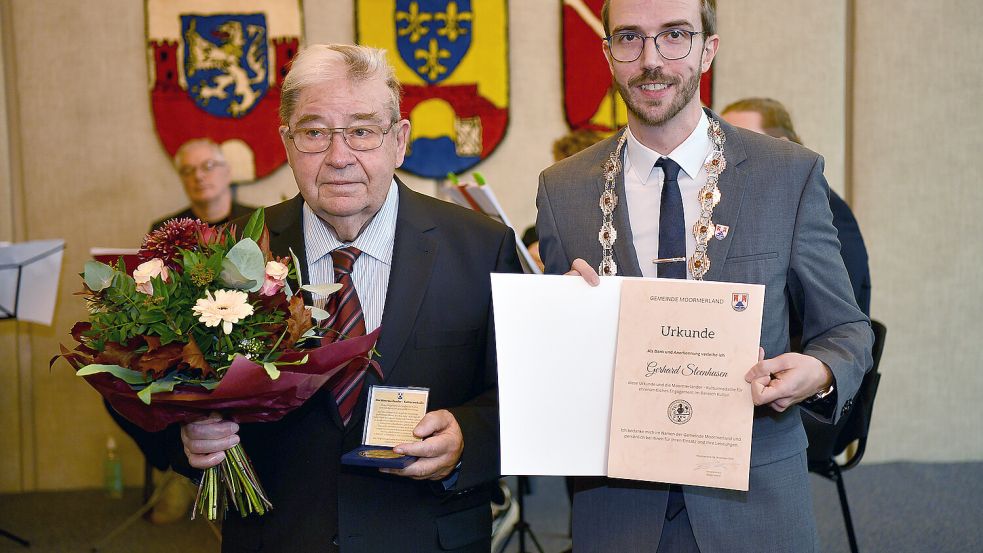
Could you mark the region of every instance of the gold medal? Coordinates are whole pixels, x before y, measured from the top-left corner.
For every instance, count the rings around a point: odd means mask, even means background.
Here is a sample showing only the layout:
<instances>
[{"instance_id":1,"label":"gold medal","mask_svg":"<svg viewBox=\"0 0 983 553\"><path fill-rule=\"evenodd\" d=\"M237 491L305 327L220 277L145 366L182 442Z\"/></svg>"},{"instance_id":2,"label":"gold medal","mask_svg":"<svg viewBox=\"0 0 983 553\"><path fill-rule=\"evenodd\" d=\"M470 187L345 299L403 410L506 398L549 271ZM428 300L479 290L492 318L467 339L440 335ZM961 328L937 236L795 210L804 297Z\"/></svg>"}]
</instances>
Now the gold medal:
<instances>
[{"instance_id":1,"label":"gold medal","mask_svg":"<svg viewBox=\"0 0 983 553\"><path fill-rule=\"evenodd\" d=\"M387 459L393 459L402 457L402 455L398 454L391 450L385 450L373 449L371 450L363 450L358 452L358 455L364 457L368 458Z\"/></svg>"}]
</instances>

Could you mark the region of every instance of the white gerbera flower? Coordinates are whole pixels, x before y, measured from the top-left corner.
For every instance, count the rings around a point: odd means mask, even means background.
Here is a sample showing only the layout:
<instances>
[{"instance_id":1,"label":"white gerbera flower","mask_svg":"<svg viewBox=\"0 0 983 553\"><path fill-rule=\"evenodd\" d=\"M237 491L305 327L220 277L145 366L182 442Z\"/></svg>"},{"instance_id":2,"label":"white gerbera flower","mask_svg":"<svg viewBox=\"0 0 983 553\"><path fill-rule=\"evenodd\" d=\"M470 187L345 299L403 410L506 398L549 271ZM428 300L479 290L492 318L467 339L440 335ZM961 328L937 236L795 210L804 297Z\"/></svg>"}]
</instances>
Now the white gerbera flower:
<instances>
[{"instance_id":1,"label":"white gerbera flower","mask_svg":"<svg viewBox=\"0 0 983 553\"><path fill-rule=\"evenodd\" d=\"M192 310L199 315L199 320L208 327L214 327L222 323L225 334L231 333L232 325L253 314L253 306L247 302L248 297L245 292L234 290L217 290L213 296L210 291L206 291L206 297L198 300Z\"/></svg>"}]
</instances>

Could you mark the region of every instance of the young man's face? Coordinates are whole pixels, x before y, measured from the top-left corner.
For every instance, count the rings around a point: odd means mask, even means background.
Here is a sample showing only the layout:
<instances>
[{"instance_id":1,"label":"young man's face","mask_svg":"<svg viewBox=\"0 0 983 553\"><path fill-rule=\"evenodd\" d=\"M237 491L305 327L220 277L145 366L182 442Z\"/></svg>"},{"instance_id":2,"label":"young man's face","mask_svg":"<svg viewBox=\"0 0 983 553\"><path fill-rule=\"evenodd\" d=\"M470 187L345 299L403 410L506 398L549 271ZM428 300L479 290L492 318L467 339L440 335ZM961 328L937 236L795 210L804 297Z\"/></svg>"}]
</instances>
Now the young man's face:
<instances>
[{"instance_id":1,"label":"young man's face","mask_svg":"<svg viewBox=\"0 0 983 553\"><path fill-rule=\"evenodd\" d=\"M688 106L699 106L699 84L702 73L709 69L717 47L717 36L707 37L701 34L693 37L690 53L681 59L667 60L658 52L652 39L645 39L640 56L635 61L623 62L614 59L608 46L604 48L614 80L628 108L630 117L640 125L661 126L670 121ZM629 32L649 38L671 29L703 32L700 14L701 0L612 0L609 9L609 27L611 35L621 32Z\"/></svg>"}]
</instances>

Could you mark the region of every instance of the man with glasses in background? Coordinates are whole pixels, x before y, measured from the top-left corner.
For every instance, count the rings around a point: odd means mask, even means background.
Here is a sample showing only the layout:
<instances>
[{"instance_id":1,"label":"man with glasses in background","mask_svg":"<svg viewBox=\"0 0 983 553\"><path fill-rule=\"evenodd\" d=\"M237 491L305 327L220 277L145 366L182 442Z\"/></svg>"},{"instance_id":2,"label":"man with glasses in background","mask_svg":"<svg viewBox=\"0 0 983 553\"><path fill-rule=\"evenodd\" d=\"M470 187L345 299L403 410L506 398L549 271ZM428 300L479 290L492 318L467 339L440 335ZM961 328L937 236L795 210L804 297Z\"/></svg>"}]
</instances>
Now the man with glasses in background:
<instances>
[{"instance_id":1,"label":"man with glasses in background","mask_svg":"<svg viewBox=\"0 0 983 553\"><path fill-rule=\"evenodd\" d=\"M871 363L872 334L867 317L858 309L839 251L819 155L798 146L731 126L699 104L700 77L710 66L718 47L714 0L608 0L601 11L606 37L602 45L615 82L628 108L628 128L541 173L537 200L540 252L548 273L578 274L595 284L599 274L755 283L766 285L759 360L745 375L755 404L748 492L602 478L579 478L574 486L573 549L579 553L640 552L812 552L818 548L805 453L807 443L799 412L800 406L831 422L849 413L852 398ZM788 327L790 307L803 315L803 353L790 353Z\"/></svg>"},{"instance_id":2,"label":"man with glasses in background","mask_svg":"<svg viewBox=\"0 0 983 553\"><path fill-rule=\"evenodd\" d=\"M489 273L521 272L513 231L487 217L410 190L393 174L404 158L411 123L400 114L400 86L381 49L345 45L313 45L297 54L283 83L280 132L300 195L265 210L272 252L280 256L295 251L305 283L341 282L344 287L329 298L313 296L312 303L333 313L353 313L351 336L382 328L377 347L381 374L362 368L337 386L328 385L304 405L278 422L237 425L215 417L182 427L182 440L187 463L199 470L220 463L225 450L241 440L275 508L261 517L230 516L223 523L223 551L464 552L489 552L491 532L490 498L499 474L497 381ZM397 446L396 451L419 459L402 470L340 465L340 457L361 444L367 386L381 384L430 388L428 412L413 432L421 441Z\"/></svg>"},{"instance_id":3,"label":"man with glasses in background","mask_svg":"<svg viewBox=\"0 0 983 553\"><path fill-rule=\"evenodd\" d=\"M213 225L222 224L250 214L256 208L240 205L233 200L231 170L218 144L207 138L196 138L186 142L179 148L174 157L174 164L180 176L185 193L191 205L187 208L153 223L152 229L160 228L167 220L175 218L194 218Z\"/></svg>"},{"instance_id":4,"label":"man with glasses in background","mask_svg":"<svg viewBox=\"0 0 983 553\"><path fill-rule=\"evenodd\" d=\"M154 222L151 226L151 231L158 229L172 218L193 218L214 225L224 224L234 219L250 215L254 209L234 202L231 184L231 171L218 144L208 138L195 138L182 144L174 156L174 165L181 179L185 193L191 204L188 208ZM133 439L143 454L147 462L159 471L164 471L165 475L155 475L155 484L164 487L159 499L145 517L154 524L167 524L181 520L188 515L194 492L185 479L169 473L170 463L167 456L166 432L147 432L119 415L108 403L104 401L107 410L119 427Z\"/></svg>"}]
</instances>

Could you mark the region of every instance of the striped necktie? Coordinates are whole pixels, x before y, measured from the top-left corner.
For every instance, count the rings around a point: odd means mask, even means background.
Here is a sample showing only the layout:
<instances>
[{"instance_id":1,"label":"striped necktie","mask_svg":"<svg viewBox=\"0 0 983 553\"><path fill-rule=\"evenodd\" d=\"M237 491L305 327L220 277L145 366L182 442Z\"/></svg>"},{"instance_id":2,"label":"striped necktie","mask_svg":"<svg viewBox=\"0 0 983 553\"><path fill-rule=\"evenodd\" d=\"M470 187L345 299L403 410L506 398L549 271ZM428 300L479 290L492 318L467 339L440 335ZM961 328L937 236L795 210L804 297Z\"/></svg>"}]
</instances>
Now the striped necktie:
<instances>
[{"instance_id":1,"label":"striped necktie","mask_svg":"<svg viewBox=\"0 0 983 553\"><path fill-rule=\"evenodd\" d=\"M352 278L352 271L356 260L362 252L355 247L344 247L331 252L336 282L343 287L330 296L325 307L330 315L324 324L329 330L325 337L332 342L349 337L364 336L366 331L362 309ZM338 405L339 413L344 424L348 425L363 386L368 366L365 360L355 359L334 379L330 389Z\"/></svg>"}]
</instances>

